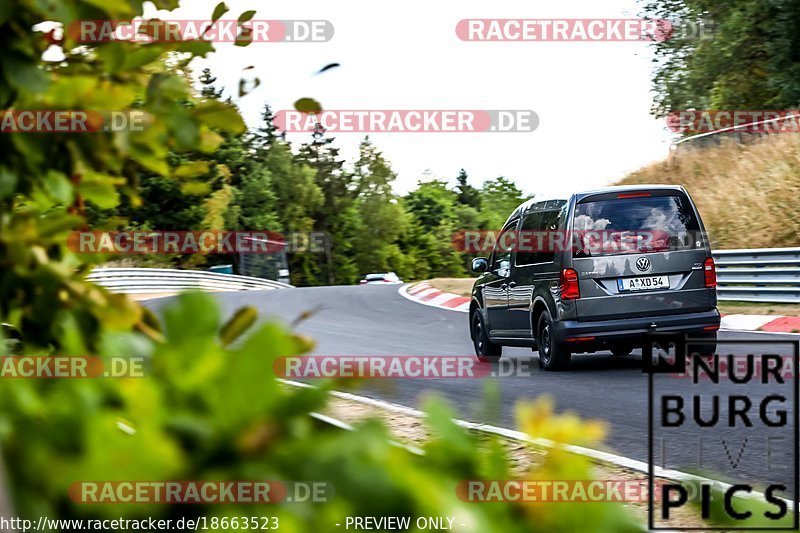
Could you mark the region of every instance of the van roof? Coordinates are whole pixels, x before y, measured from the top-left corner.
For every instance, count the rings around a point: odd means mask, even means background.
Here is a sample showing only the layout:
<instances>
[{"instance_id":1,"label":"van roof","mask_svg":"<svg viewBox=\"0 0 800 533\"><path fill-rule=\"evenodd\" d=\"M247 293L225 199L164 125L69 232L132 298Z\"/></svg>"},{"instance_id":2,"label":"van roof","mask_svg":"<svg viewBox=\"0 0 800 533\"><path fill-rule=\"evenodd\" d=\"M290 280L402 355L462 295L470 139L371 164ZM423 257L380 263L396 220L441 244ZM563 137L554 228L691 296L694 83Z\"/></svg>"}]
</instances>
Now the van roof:
<instances>
[{"instance_id":1,"label":"van roof","mask_svg":"<svg viewBox=\"0 0 800 533\"><path fill-rule=\"evenodd\" d=\"M621 193L625 192L646 191L660 190L661 191L673 191L686 193L685 189L681 186L675 185L657 185L641 184L635 185L610 186L573 193L572 197L579 201L589 196L616 192ZM508 217L504 226L513 219L524 214L534 205L542 202L555 201L567 202L570 198L565 196L542 197L535 197L528 200L519 205Z\"/></svg>"},{"instance_id":2,"label":"van roof","mask_svg":"<svg viewBox=\"0 0 800 533\"><path fill-rule=\"evenodd\" d=\"M580 200L589 196L600 194L619 192L620 193L624 192L647 191L657 190L664 191L686 192L682 186L676 185L658 185L640 184L638 185L611 186L580 192L575 194L576 200Z\"/></svg>"}]
</instances>

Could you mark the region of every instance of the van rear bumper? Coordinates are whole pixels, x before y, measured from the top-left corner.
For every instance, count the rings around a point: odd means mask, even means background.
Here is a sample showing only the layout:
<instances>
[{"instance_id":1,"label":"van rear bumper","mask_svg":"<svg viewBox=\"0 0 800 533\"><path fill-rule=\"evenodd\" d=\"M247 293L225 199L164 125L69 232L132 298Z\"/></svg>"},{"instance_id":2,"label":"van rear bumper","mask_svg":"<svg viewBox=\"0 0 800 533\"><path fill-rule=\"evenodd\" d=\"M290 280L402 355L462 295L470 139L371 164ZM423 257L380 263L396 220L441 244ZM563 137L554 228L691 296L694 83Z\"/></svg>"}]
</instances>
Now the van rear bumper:
<instances>
[{"instance_id":1,"label":"van rear bumper","mask_svg":"<svg viewBox=\"0 0 800 533\"><path fill-rule=\"evenodd\" d=\"M558 342L583 341L593 340L597 342L611 341L642 337L646 334L657 333L691 333L717 330L720 325L720 314L717 308L703 312L659 316L619 319L587 322L570 320L555 322L555 329Z\"/></svg>"}]
</instances>

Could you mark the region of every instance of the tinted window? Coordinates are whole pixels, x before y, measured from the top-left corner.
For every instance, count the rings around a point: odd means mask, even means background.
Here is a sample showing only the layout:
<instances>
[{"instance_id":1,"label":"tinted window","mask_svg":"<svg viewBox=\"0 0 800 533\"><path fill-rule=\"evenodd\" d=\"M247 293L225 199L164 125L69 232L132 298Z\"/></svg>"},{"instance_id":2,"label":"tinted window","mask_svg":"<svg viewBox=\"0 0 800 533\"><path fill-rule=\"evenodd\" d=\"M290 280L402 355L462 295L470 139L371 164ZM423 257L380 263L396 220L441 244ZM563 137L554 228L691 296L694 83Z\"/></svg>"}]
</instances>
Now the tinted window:
<instances>
[{"instance_id":1,"label":"tinted window","mask_svg":"<svg viewBox=\"0 0 800 533\"><path fill-rule=\"evenodd\" d=\"M698 248L702 247L702 240L699 233L699 224L688 198L677 195L622 199L614 199L581 203L576 206L574 219L575 241L574 257L580 257L629 253L640 253L646 251L668 251Z\"/></svg>"},{"instance_id":2,"label":"tinted window","mask_svg":"<svg viewBox=\"0 0 800 533\"><path fill-rule=\"evenodd\" d=\"M553 262L555 254L557 239L553 238L555 233L559 228L561 210L551 210L543 212L540 226L540 230L546 234L543 240L543 244L542 248L537 255L537 262Z\"/></svg>"},{"instance_id":3,"label":"tinted window","mask_svg":"<svg viewBox=\"0 0 800 533\"><path fill-rule=\"evenodd\" d=\"M497 244L495 245L491 270L496 272L498 275L506 277L510 274L510 264L513 246L505 246L502 244L506 242L504 235L516 229L516 223L502 232L498 237ZM509 244L514 240L508 240Z\"/></svg>"},{"instance_id":4,"label":"tinted window","mask_svg":"<svg viewBox=\"0 0 800 533\"><path fill-rule=\"evenodd\" d=\"M523 221L519 238L519 249L516 260L516 265L524 265L553 262L558 245L558 240L556 234L560 227L563 214L566 209L552 210L529 214Z\"/></svg>"},{"instance_id":5,"label":"tinted window","mask_svg":"<svg viewBox=\"0 0 800 533\"><path fill-rule=\"evenodd\" d=\"M537 254L535 245L536 240L527 236L531 232L536 232L540 231L540 224L542 217L542 212L528 214L523 221L520 228L521 240L525 244L520 244L520 248L517 253L516 260L516 265L527 265L537 263ZM529 243L533 244L533 248L525 245Z\"/></svg>"}]
</instances>

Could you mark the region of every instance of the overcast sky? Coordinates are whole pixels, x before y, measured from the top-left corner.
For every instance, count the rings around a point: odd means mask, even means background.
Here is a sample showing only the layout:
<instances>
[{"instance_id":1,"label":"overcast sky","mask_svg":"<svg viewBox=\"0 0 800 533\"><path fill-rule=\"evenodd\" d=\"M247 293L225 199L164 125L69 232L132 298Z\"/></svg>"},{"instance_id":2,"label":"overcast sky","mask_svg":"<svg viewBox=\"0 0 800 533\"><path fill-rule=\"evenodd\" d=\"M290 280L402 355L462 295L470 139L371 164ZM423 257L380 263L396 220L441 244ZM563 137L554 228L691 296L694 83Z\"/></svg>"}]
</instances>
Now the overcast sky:
<instances>
[{"instance_id":1,"label":"overcast sky","mask_svg":"<svg viewBox=\"0 0 800 533\"><path fill-rule=\"evenodd\" d=\"M650 89L652 45L635 42L464 42L455 33L457 21L468 18L634 18L639 12L635 0L537 2L509 0L503 2L410 0L400 3L355 1L258 2L251 0L227 0L231 18L248 9L257 9L256 19L326 19L332 23L336 33L328 43L253 43L245 48L219 43L215 54L196 64L197 72L208 65L235 100L249 125L256 126L265 100L276 110L289 109L299 97L314 97L327 109L532 109L541 117L537 131L526 133L379 133L370 135L398 173L397 192L411 190L427 169L434 176L453 180L461 167L467 170L474 185L501 175L512 178L526 193L551 194L610 184L632 170L666 156L670 137L662 121L649 115L652 96ZM184 0L169 18L208 18L218 0ZM240 99L236 95L243 68L253 65L262 86ZM353 161L363 133L336 134L336 143L348 160ZM342 67L314 76L317 69L333 61ZM297 143L308 137L304 134L292 134L288 139Z\"/></svg>"}]
</instances>

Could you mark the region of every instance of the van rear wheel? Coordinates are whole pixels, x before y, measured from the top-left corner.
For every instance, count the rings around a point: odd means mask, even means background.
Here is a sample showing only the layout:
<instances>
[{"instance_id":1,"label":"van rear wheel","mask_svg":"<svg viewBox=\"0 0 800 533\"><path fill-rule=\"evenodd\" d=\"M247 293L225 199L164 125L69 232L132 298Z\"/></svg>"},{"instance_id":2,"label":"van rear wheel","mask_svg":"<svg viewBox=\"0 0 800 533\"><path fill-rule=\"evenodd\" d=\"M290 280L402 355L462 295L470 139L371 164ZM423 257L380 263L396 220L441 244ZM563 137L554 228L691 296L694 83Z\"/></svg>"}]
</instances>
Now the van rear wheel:
<instances>
[{"instance_id":1,"label":"van rear wheel","mask_svg":"<svg viewBox=\"0 0 800 533\"><path fill-rule=\"evenodd\" d=\"M540 316L537 328L537 341L540 365L547 370L562 370L570 366L571 353L565 345L557 342L553 322L551 317L548 311L543 311Z\"/></svg>"},{"instance_id":2,"label":"van rear wheel","mask_svg":"<svg viewBox=\"0 0 800 533\"><path fill-rule=\"evenodd\" d=\"M705 357L713 357L717 351L717 332L705 332L698 334L692 334L688 335L690 341L687 346L687 356L695 353Z\"/></svg>"}]
</instances>

